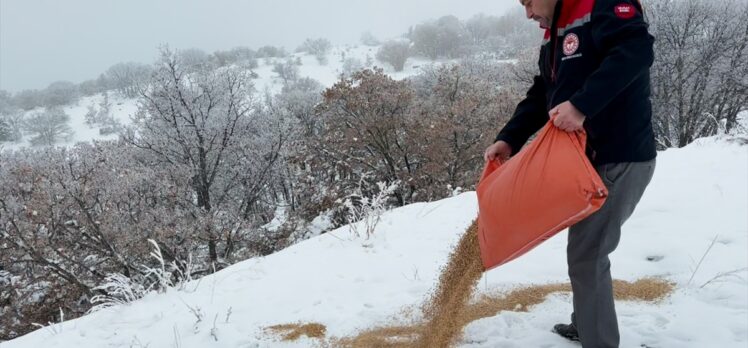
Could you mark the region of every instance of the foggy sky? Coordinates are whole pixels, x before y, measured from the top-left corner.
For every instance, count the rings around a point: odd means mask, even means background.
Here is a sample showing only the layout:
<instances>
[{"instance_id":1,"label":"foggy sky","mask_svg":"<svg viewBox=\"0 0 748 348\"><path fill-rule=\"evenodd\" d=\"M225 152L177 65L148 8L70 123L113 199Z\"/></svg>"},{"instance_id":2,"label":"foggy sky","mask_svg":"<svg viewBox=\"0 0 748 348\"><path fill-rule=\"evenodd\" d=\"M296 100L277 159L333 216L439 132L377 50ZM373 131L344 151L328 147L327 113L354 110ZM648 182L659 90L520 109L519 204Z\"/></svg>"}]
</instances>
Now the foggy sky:
<instances>
[{"instance_id":1,"label":"foggy sky","mask_svg":"<svg viewBox=\"0 0 748 348\"><path fill-rule=\"evenodd\" d=\"M368 30L381 39L399 36L409 27L425 20L449 14L465 19L477 13L500 15L509 8L521 6L514 0L195 0L0 0L0 89L16 92L23 89L41 89L56 80L68 80L75 83L94 78L115 63L130 61L152 63L157 55L157 48L161 43L177 49L197 47L208 52L242 45L255 49L263 45L283 46L291 52L307 37L325 37L335 45L358 42L362 32Z\"/></svg>"}]
</instances>

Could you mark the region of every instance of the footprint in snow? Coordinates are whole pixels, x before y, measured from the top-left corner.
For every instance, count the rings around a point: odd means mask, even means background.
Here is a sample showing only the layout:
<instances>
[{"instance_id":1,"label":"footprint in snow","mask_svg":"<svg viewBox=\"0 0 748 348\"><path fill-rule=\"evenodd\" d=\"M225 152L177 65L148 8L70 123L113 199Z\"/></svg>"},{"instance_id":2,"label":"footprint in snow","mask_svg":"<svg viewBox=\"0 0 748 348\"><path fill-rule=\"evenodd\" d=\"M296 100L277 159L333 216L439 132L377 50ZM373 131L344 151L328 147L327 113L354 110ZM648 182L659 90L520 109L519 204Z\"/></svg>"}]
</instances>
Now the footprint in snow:
<instances>
[{"instance_id":1,"label":"footprint in snow","mask_svg":"<svg viewBox=\"0 0 748 348\"><path fill-rule=\"evenodd\" d=\"M646 257L646 260L652 262L658 262L665 258L661 255L652 255Z\"/></svg>"}]
</instances>

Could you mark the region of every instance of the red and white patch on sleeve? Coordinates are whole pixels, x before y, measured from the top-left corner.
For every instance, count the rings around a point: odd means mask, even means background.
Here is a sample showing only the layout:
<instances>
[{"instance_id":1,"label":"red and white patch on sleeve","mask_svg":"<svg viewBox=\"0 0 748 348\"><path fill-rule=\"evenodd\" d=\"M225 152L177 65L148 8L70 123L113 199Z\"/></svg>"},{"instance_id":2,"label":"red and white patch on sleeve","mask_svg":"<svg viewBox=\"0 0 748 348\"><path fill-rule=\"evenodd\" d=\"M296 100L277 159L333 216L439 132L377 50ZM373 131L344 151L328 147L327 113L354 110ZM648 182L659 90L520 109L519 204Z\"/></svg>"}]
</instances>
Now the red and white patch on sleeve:
<instances>
[{"instance_id":1,"label":"red and white patch on sleeve","mask_svg":"<svg viewBox=\"0 0 748 348\"><path fill-rule=\"evenodd\" d=\"M633 5L629 4L622 3L615 6L614 9L615 14L620 18L624 19L628 19L633 18L636 14L636 9Z\"/></svg>"},{"instance_id":2,"label":"red and white patch on sleeve","mask_svg":"<svg viewBox=\"0 0 748 348\"><path fill-rule=\"evenodd\" d=\"M567 56L571 55L575 53L579 47L579 39L577 35L573 33L570 33L565 36L562 49L564 54Z\"/></svg>"}]
</instances>

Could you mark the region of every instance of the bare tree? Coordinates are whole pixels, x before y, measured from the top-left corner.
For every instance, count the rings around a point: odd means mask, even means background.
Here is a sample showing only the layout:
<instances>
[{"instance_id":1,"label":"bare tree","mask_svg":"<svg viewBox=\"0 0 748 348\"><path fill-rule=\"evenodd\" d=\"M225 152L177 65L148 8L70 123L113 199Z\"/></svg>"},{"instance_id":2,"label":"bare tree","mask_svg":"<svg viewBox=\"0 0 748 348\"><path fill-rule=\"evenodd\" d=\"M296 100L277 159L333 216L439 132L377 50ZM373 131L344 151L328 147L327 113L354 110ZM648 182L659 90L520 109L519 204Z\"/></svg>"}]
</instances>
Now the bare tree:
<instances>
[{"instance_id":1,"label":"bare tree","mask_svg":"<svg viewBox=\"0 0 748 348\"><path fill-rule=\"evenodd\" d=\"M82 96L91 96L104 91L103 87L99 83L100 81L96 79L87 80L82 82L78 85L78 90Z\"/></svg>"},{"instance_id":2,"label":"bare tree","mask_svg":"<svg viewBox=\"0 0 748 348\"><path fill-rule=\"evenodd\" d=\"M342 74L346 76L350 76L351 75L355 72L362 70L364 68L364 64L360 59L356 58L346 58L343 62L342 70Z\"/></svg>"},{"instance_id":3,"label":"bare tree","mask_svg":"<svg viewBox=\"0 0 748 348\"><path fill-rule=\"evenodd\" d=\"M43 92L44 96L44 105L50 107L63 106L71 103L77 100L78 96L78 89L76 85L67 81L59 81L51 83Z\"/></svg>"},{"instance_id":4,"label":"bare tree","mask_svg":"<svg viewBox=\"0 0 748 348\"><path fill-rule=\"evenodd\" d=\"M410 38L413 43L413 48L415 52L419 54L434 60L440 56L439 39L438 26L433 22L428 22L417 25L410 34Z\"/></svg>"},{"instance_id":5,"label":"bare tree","mask_svg":"<svg viewBox=\"0 0 748 348\"><path fill-rule=\"evenodd\" d=\"M297 133L313 136L317 133L318 124L315 109L322 99L323 86L316 80L309 78L301 78L283 87L280 94L271 99L270 109L275 113L281 115L287 115L297 120L304 128Z\"/></svg>"},{"instance_id":6,"label":"bare tree","mask_svg":"<svg viewBox=\"0 0 748 348\"><path fill-rule=\"evenodd\" d=\"M291 234L303 232L297 230L304 227L303 220L310 221L326 209L317 204L321 201L314 199L321 196L317 187L300 183L299 178L308 174L309 167L305 165L305 155L309 153L305 138L316 138L320 133L320 121L315 109L322 99L323 86L316 80L309 78L301 78L283 87L280 93L274 96L266 98L266 108L268 115L274 119L283 119L288 120L288 145L281 149L279 158L272 170L272 178L269 189L280 207L284 208L287 213L285 226L280 229L282 233L271 233L267 250L276 250L284 244L292 242ZM281 242L282 237L287 239Z\"/></svg>"},{"instance_id":7,"label":"bare tree","mask_svg":"<svg viewBox=\"0 0 748 348\"><path fill-rule=\"evenodd\" d=\"M133 98L137 96L141 84L148 80L151 73L151 67L144 64L133 62L129 62L127 63L118 63L107 69L107 70L102 76L101 80L107 87L115 89L120 92L121 95L128 98Z\"/></svg>"},{"instance_id":8,"label":"bare tree","mask_svg":"<svg viewBox=\"0 0 748 348\"><path fill-rule=\"evenodd\" d=\"M17 107L27 111L43 105L44 105L44 98L43 93L37 90L23 90L14 94L12 100L13 105L17 106Z\"/></svg>"},{"instance_id":9,"label":"bare tree","mask_svg":"<svg viewBox=\"0 0 748 348\"><path fill-rule=\"evenodd\" d=\"M458 57L464 53L464 45L470 41L467 39L468 34L459 19L453 16L445 16L433 21L427 22L416 26L413 30L410 38L413 43L413 49L418 53L432 59L436 59L441 57L452 58Z\"/></svg>"},{"instance_id":10,"label":"bare tree","mask_svg":"<svg viewBox=\"0 0 748 348\"><path fill-rule=\"evenodd\" d=\"M44 111L36 112L25 119L25 130L32 136L30 140L31 144L35 146L51 146L60 141L66 141L70 139L74 133L68 124L71 117L60 108L49 108Z\"/></svg>"},{"instance_id":11,"label":"bare tree","mask_svg":"<svg viewBox=\"0 0 748 348\"><path fill-rule=\"evenodd\" d=\"M248 220L254 201L243 200L237 210L229 209L238 196L252 200L266 178L267 169L277 158L278 150L286 140L283 132L276 132L275 121L261 117L253 100L253 90L247 70L225 68L188 74L182 69L177 56L167 49L163 49L149 88L142 90L138 113L133 120L134 128L125 133L125 141L149 153L155 162L173 168L174 172L185 173L195 196L195 213L203 221L199 226L199 239L207 243L209 260L215 264L232 252L234 237L237 230L232 216L243 216ZM219 251L219 245L223 241L224 249Z\"/></svg>"},{"instance_id":12,"label":"bare tree","mask_svg":"<svg viewBox=\"0 0 748 348\"><path fill-rule=\"evenodd\" d=\"M327 56L330 51L332 46L329 40L323 38L319 38L315 39L308 38L297 48L297 52L306 52L312 55L314 55L320 64L323 65L327 64Z\"/></svg>"},{"instance_id":13,"label":"bare tree","mask_svg":"<svg viewBox=\"0 0 748 348\"><path fill-rule=\"evenodd\" d=\"M257 57L264 58L282 58L287 56L288 54L285 49L281 47L269 46L262 46L257 51Z\"/></svg>"},{"instance_id":14,"label":"bare tree","mask_svg":"<svg viewBox=\"0 0 748 348\"><path fill-rule=\"evenodd\" d=\"M210 58L206 52L200 49L194 48L179 50L177 53L182 64L184 69L189 72L193 72L202 69L206 69L210 63Z\"/></svg>"},{"instance_id":15,"label":"bare tree","mask_svg":"<svg viewBox=\"0 0 748 348\"><path fill-rule=\"evenodd\" d=\"M395 71L399 72L403 70L406 62L410 54L410 43L406 41L389 41L382 45L382 46L377 53L377 59L388 64L392 65Z\"/></svg>"},{"instance_id":16,"label":"bare tree","mask_svg":"<svg viewBox=\"0 0 748 348\"><path fill-rule=\"evenodd\" d=\"M103 92L101 101L97 104L92 104L87 107L87 113L84 115L85 123L91 126L99 126L99 133L102 135L106 135L114 133L120 130L121 124L114 117L111 112L112 103L109 98L109 93Z\"/></svg>"},{"instance_id":17,"label":"bare tree","mask_svg":"<svg viewBox=\"0 0 748 348\"><path fill-rule=\"evenodd\" d=\"M0 142L11 141L17 141L21 139L22 133L21 135L23 113L14 106L11 94L5 90L0 90Z\"/></svg>"},{"instance_id":18,"label":"bare tree","mask_svg":"<svg viewBox=\"0 0 748 348\"><path fill-rule=\"evenodd\" d=\"M253 50L247 47L236 47L226 51L215 51L210 58L215 62L216 66L220 67L241 62L246 62L249 68L253 69L257 67L257 53Z\"/></svg>"},{"instance_id":19,"label":"bare tree","mask_svg":"<svg viewBox=\"0 0 748 348\"><path fill-rule=\"evenodd\" d=\"M287 59L287 60L280 62L275 63L273 67L273 72L277 74L279 78L283 80L285 86L292 82L297 80L299 77L299 68L295 61L291 59Z\"/></svg>"},{"instance_id":20,"label":"bare tree","mask_svg":"<svg viewBox=\"0 0 748 348\"><path fill-rule=\"evenodd\" d=\"M10 112L15 108L12 103L12 96L9 92L4 90L0 90L0 114L5 114Z\"/></svg>"},{"instance_id":21,"label":"bare tree","mask_svg":"<svg viewBox=\"0 0 748 348\"><path fill-rule=\"evenodd\" d=\"M15 142L20 141L23 136L22 132L24 128L24 113L18 109L14 111L10 111L4 114L0 114L0 124L2 124L0 132L0 142L4 141Z\"/></svg>"},{"instance_id":22,"label":"bare tree","mask_svg":"<svg viewBox=\"0 0 748 348\"><path fill-rule=\"evenodd\" d=\"M381 44L381 43L370 31L366 31L361 34L360 42L364 45L367 46L377 46Z\"/></svg>"},{"instance_id":23,"label":"bare tree","mask_svg":"<svg viewBox=\"0 0 748 348\"><path fill-rule=\"evenodd\" d=\"M512 64L508 71L510 73L507 80L503 80L504 83L512 87L516 87L515 91L524 95L533 83L535 76L539 75L538 65L539 51L536 47L519 51L516 56L516 63Z\"/></svg>"},{"instance_id":24,"label":"bare tree","mask_svg":"<svg viewBox=\"0 0 748 348\"><path fill-rule=\"evenodd\" d=\"M109 99L109 93L103 93L101 101L97 104L92 104L87 107L88 109L86 114L84 117L86 123L92 126L97 125L103 125L111 123L113 120L111 113L112 102Z\"/></svg>"},{"instance_id":25,"label":"bare tree","mask_svg":"<svg viewBox=\"0 0 748 348\"><path fill-rule=\"evenodd\" d=\"M0 118L0 142L12 141L13 137L13 133L10 125L6 119L5 121L4 116Z\"/></svg>"},{"instance_id":26,"label":"bare tree","mask_svg":"<svg viewBox=\"0 0 748 348\"><path fill-rule=\"evenodd\" d=\"M428 139L418 150L425 158L423 171L433 173L427 177L419 177L419 186L423 188L421 199L429 200L447 196L456 188L472 189L483 165L482 150L493 141L496 132L510 117L522 94L509 87L508 68L505 64L497 63L477 58L464 61L458 64L451 64L423 69L423 73L415 77L413 83L418 99L418 114L423 121L420 125L423 139ZM502 87L497 89L497 83L502 83Z\"/></svg>"},{"instance_id":27,"label":"bare tree","mask_svg":"<svg viewBox=\"0 0 748 348\"><path fill-rule=\"evenodd\" d=\"M410 178L415 175L420 162L418 158L413 158L411 148L416 141L415 131L419 128L410 123L414 121L409 112L413 96L406 82L393 80L380 70L370 70L366 69L342 80L324 92L324 99L318 110L324 124L323 129L314 146L331 162L335 164L336 177L351 184L365 177L371 180L391 182L398 180L402 182L411 182ZM398 204L403 205L410 201L414 188L407 187L395 194Z\"/></svg>"},{"instance_id":28,"label":"bare tree","mask_svg":"<svg viewBox=\"0 0 748 348\"><path fill-rule=\"evenodd\" d=\"M647 6L653 27L653 32L657 39L655 43L656 59L652 69L654 124L658 142L661 147L685 146L697 138L728 131L735 126L735 121L739 112L746 109L748 102L748 55L746 40L748 36L748 4L739 1L711 2L703 0L673 1L669 0L658 0Z\"/></svg>"}]
</instances>

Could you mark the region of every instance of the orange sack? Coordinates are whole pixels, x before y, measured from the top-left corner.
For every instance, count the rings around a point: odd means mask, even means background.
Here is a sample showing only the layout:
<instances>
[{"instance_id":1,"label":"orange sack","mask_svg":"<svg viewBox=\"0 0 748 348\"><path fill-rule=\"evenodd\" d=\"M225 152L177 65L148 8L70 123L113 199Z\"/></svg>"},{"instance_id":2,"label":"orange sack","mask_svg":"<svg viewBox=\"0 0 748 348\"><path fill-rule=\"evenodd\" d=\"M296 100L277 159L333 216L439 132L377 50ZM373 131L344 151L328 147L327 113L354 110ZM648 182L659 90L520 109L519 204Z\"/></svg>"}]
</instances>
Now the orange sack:
<instances>
[{"instance_id":1,"label":"orange sack","mask_svg":"<svg viewBox=\"0 0 748 348\"><path fill-rule=\"evenodd\" d=\"M602 206L608 193L604 184L585 154L586 134L582 131L569 133L555 127L550 120L532 142L509 160L501 164L494 160L487 162L477 187L479 208L478 221L478 236L483 266L487 271L522 255L560 231L587 217Z\"/></svg>"}]
</instances>

